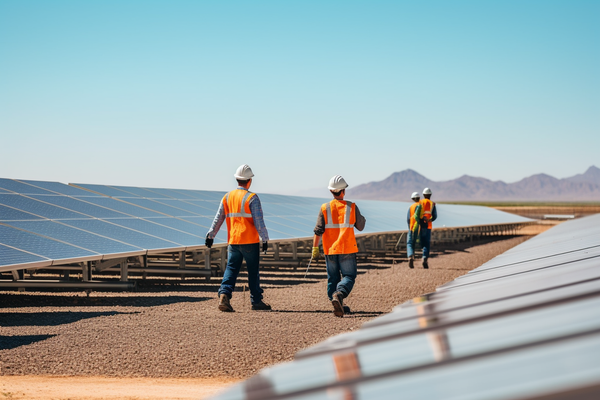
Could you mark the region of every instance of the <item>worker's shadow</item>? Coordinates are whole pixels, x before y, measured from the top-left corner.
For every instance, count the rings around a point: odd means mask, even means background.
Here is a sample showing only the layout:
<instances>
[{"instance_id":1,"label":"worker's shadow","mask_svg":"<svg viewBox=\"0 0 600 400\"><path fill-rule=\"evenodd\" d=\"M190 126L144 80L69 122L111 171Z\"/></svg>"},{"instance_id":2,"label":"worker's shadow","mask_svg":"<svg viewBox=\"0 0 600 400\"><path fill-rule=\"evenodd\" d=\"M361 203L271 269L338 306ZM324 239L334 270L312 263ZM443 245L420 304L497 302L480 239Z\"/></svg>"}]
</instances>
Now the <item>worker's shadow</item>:
<instances>
[{"instance_id":1,"label":"worker's shadow","mask_svg":"<svg viewBox=\"0 0 600 400\"><path fill-rule=\"evenodd\" d=\"M55 312L51 311L49 312L19 313L0 313L0 327L11 327L34 326L38 327L43 326L58 326L73 323L82 320L92 318L111 316L122 314L136 314L139 312L120 312L114 311L92 312L73 312L69 311L63 312Z\"/></svg>"},{"instance_id":2,"label":"worker's shadow","mask_svg":"<svg viewBox=\"0 0 600 400\"><path fill-rule=\"evenodd\" d=\"M0 350L6 350L13 349L18 347L27 345L48 339L53 337L57 335L36 335L14 336L6 336L0 335Z\"/></svg>"},{"instance_id":3,"label":"worker's shadow","mask_svg":"<svg viewBox=\"0 0 600 400\"><path fill-rule=\"evenodd\" d=\"M189 302L190 303L200 302L214 299L210 297L174 296L145 296L136 294L125 297L104 295L98 293L91 297L66 295L62 296L50 295L24 296L10 294L6 295L0 295L0 302L3 308L44 307L80 307L99 306L110 307L114 306L129 307L149 307L166 305Z\"/></svg>"},{"instance_id":4,"label":"worker's shadow","mask_svg":"<svg viewBox=\"0 0 600 400\"><path fill-rule=\"evenodd\" d=\"M376 311L352 311L345 314L344 317L353 318L351 317L357 318L361 318L376 317L387 313ZM310 314L333 314L333 310L282 310L274 309L270 312L277 313L289 313Z\"/></svg>"}]
</instances>

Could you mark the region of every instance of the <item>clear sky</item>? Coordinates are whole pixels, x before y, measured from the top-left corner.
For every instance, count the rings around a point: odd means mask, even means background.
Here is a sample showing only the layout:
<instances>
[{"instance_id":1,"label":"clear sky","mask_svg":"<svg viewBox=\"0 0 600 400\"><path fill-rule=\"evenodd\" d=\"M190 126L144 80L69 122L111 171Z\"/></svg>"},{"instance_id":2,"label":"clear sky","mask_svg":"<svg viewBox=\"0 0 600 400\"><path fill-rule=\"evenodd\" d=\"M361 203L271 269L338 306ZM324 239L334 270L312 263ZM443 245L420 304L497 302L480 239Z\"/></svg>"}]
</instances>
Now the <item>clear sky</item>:
<instances>
[{"instance_id":1,"label":"clear sky","mask_svg":"<svg viewBox=\"0 0 600 400\"><path fill-rule=\"evenodd\" d=\"M351 186L383 179L394 172L410 168L435 181L454 179L464 174L512 182L539 172L562 178L584 172L591 165L600 166L600 1L564 0L410 1L352 0L256 1L0 0L0 177L86 183L215 190L228 190L235 185L232 175L239 164L249 163L255 173L253 192L290 193L326 186L331 175L342 174Z\"/></svg>"}]
</instances>

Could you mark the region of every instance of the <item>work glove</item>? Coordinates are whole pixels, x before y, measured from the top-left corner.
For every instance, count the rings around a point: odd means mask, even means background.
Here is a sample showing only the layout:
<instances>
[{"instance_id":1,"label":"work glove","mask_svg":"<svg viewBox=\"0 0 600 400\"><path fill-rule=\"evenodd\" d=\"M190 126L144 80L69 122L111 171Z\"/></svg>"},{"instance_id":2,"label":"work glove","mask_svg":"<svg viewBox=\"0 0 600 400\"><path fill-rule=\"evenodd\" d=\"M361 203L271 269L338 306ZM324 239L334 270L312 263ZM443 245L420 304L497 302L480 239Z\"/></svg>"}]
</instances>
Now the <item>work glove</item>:
<instances>
[{"instance_id":1,"label":"work glove","mask_svg":"<svg viewBox=\"0 0 600 400\"><path fill-rule=\"evenodd\" d=\"M262 251L266 254L268 247L268 242L266 241L262 243Z\"/></svg>"},{"instance_id":2,"label":"work glove","mask_svg":"<svg viewBox=\"0 0 600 400\"><path fill-rule=\"evenodd\" d=\"M206 247L211 248L213 244L214 240L214 239L209 238L208 233L205 239L205 243Z\"/></svg>"},{"instance_id":3,"label":"work glove","mask_svg":"<svg viewBox=\"0 0 600 400\"><path fill-rule=\"evenodd\" d=\"M316 260L317 259L318 259L320 253L319 251L319 247L313 247L312 250L312 258Z\"/></svg>"}]
</instances>

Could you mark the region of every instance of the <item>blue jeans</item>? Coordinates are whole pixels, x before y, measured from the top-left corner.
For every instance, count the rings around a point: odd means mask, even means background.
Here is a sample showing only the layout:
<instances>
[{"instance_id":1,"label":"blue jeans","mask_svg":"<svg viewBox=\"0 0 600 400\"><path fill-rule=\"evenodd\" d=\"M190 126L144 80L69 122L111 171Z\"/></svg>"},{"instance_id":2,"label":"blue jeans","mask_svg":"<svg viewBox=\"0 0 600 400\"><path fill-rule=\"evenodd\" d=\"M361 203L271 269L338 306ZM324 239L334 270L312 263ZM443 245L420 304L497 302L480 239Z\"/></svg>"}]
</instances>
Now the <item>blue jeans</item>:
<instances>
[{"instance_id":1,"label":"blue jeans","mask_svg":"<svg viewBox=\"0 0 600 400\"><path fill-rule=\"evenodd\" d=\"M252 304L260 303L263 297L262 295L263 291L260 287L259 270L259 243L255 244L231 245L228 246L228 259L226 268L221 285L218 292L219 295L226 294L230 299L235 288L236 281L244 259L247 267L250 296Z\"/></svg>"},{"instance_id":2,"label":"blue jeans","mask_svg":"<svg viewBox=\"0 0 600 400\"><path fill-rule=\"evenodd\" d=\"M326 265L328 278L327 293L330 301L332 298L333 294L337 291L341 292L346 298L349 295L354 285L357 273L357 268L356 253L346 254L325 255Z\"/></svg>"},{"instance_id":3,"label":"blue jeans","mask_svg":"<svg viewBox=\"0 0 600 400\"><path fill-rule=\"evenodd\" d=\"M414 255L414 250L415 252L417 234L410 230L408 231L407 240L407 256L410 257Z\"/></svg>"},{"instance_id":4,"label":"blue jeans","mask_svg":"<svg viewBox=\"0 0 600 400\"><path fill-rule=\"evenodd\" d=\"M423 253L423 258L428 258L430 249L431 241L431 229L429 229L421 227L420 234L420 242L422 247Z\"/></svg>"}]
</instances>

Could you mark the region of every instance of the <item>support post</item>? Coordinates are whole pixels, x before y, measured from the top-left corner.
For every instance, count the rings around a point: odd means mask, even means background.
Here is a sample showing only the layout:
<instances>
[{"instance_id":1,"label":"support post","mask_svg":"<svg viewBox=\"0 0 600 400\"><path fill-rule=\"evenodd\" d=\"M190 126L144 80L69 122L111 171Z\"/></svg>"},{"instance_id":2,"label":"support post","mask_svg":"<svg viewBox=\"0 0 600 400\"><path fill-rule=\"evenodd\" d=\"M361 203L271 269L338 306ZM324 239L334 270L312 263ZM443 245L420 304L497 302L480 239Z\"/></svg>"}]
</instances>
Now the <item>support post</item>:
<instances>
[{"instance_id":1,"label":"support post","mask_svg":"<svg viewBox=\"0 0 600 400\"><path fill-rule=\"evenodd\" d=\"M128 280L128 263L126 259L125 260L121 262L120 267L121 272L121 276L120 280L123 282L127 282Z\"/></svg>"}]
</instances>

